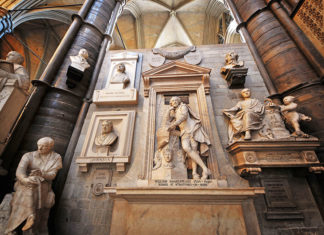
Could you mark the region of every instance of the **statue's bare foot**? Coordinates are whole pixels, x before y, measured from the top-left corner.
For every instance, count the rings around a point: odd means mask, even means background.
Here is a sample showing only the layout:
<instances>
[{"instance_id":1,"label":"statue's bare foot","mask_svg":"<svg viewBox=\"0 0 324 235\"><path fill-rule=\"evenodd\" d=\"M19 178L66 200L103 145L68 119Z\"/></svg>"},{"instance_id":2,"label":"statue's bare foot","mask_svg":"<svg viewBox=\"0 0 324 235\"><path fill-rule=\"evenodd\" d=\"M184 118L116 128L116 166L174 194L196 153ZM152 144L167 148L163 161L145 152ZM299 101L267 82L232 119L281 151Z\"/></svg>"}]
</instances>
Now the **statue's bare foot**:
<instances>
[{"instance_id":1,"label":"statue's bare foot","mask_svg":"<svg viewBox=\"0 0 324 235\"><path fill-rule=\"evenodd\" d=\"M26 223L25 224L22 229L22 231L26 231L32 227L34 225L35 217L34 215L30 215L27 219Z\"/></svg>"},{"instance_id":2,"label":"statue's bare foot","mask_svg":"<svg viewBox=\"0 0 324 235\"><path fill-rule=\"evenodd\" d=\"M193 173L193 179L200 179L200 178L199 174L195 173Z\"/></svg>"},{"instance_id":3,"label":"statue's bare foot","mask_svg":"<svg viewBox=\"0 0 324 235\"><path fill-rule=\"evenodd\" d=\"M244 140L251 140L251 135L250 131L246 131L245 134Z\"/></svg>"},{"instance_id":4,"label":"statue's bare foot","mask_svg":"<svg viewBox=\"0 0 324 235\"><path fill-rule=\"evenodd\" d=\"M206 180L207 179L210 174L211 176L211 172L207 167L207 169L203 171L201 179L204 180Z\"/></svg>"}]
</instances>

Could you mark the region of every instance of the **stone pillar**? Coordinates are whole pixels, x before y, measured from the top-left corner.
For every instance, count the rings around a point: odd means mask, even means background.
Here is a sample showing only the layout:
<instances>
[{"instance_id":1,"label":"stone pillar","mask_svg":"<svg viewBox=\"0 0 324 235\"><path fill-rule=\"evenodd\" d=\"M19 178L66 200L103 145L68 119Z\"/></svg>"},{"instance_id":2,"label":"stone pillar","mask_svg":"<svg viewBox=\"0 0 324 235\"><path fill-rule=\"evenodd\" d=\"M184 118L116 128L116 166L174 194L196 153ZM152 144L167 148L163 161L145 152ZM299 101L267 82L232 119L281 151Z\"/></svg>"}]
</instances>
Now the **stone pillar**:
<instances>
[{"instance_id":1,"label":"stone pillar","mask_svg":"<svg viewBox=\"0 0 324 235\"><path fill-rule=\"evenodd\" d=\"M71 135L81 107L83 99L88 89L90 81L91 75L95 66L102 41L112 12L116 3L116 0L95 0L88 13L84 19L80 28L73 42L67 53L63 62L55 75L54 79L37 112L27 132L20 148L23 150L29 151L35 148L34 144L36 140L46 135L48 135L55 139L56 145L55 150L63 156L70 140ZM71 62L69 57L77 54L81 48L85 48L89 54L88 62L91 66L81 81L73 89L69 89L66 84L66 72Z\"/></svg>"}]
</instances>

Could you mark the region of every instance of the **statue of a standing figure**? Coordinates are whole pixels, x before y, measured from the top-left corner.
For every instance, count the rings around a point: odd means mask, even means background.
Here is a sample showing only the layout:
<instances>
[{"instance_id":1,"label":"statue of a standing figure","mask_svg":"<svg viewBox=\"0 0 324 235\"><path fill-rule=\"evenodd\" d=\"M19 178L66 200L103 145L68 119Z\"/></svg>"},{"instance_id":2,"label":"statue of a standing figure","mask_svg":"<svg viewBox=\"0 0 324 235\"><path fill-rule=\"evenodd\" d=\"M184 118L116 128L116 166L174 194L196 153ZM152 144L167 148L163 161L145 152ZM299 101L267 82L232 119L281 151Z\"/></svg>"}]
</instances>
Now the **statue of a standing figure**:
<instances>
[{"instance_id":1,"label":"statue of a standing figure","mask_svg":"<svg viewBox=\"0 0 324 235\"><path fill-rule=\"evenodd\" d=\"M250 89L246 88L241 91L241 94L244 99L243 101L239 101L233 108L229 109L224 109L223 112L230 120L229 131L229 143L233 142L235 137L240 138L243 133L244 135L244 140L251 140L252 138L251 131L260 130L263 126L262 121L264 114L265 108L263 104L259 100L251 98L251 94Z\"/></svg>"},{"instance_id":2,"label":"statue of a standing figure","mask_svg":"<svg viewBox=\"0 0 324 235\"><path fill-rule=\"evenodd\" d=\"M170 99L170 105L169 116L172 124L168 127L168 131L172 131L177 127L179 127L180 131L182 149L184 150L188 157L192 159L193 179L199 179L200 177L197 171L197 163L203 170L201 179L206 179L211 173L210 171L202 160L200 155L204 156L208 151L208 145L210 145L210 141L209 138L203 129L199 118L186 104L181 102L181 98L176 96L175 96ZM198 145L200 142L200 149L198 152Z\"/></svg>"},{"instance_id":3,"label":"statue of a standing figure","mask_svg":"<svg viewBox=\"0 0 324 235\"><path fill-rule=\"evenodd\" d=\"M14 186L15 190L11 204L12 205L11 212L6 231L5 234L14 234L14 230L21 224L26 221L22 229L24 231L31 230L33 234L48 234L47 224L50 208L55 204L55 195L52 189L52 182L55 178L58 170L62 168L62 161L61 156L53 151L54 141L51 137L45 137L37 140L38 150L24 154L18 166L16 173L17 181Z\"/></svg>"},{"instance_id":4,"label":"statue of a standing figure","mask_svg":"<svg viewBox=\"0 0 324 235\"><path fill-rule=\"evenodd\" d=\"M26 70L23 66L24 59L22 55L19 53L15 51L10 51L7 55L5 63L6 62L12 63L13 67L10 72L8 69L4 70L3 68L0 68L0 92L4 87L8 79L14 79L18 81L18 86L23 90L27 92L29 88L30 83L29 76Z\"/></svg>"}]
</instances>

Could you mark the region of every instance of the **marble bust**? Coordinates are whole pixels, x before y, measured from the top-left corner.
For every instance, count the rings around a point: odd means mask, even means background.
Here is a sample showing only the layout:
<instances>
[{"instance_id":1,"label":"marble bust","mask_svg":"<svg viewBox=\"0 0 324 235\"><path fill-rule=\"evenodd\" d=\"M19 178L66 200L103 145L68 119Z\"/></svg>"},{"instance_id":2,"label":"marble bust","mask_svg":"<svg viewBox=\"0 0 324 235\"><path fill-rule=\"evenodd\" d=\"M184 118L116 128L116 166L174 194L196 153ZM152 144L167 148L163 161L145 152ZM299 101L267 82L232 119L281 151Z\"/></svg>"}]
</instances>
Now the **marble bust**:
<instances>
[{"instance_id":1,"label":"marble bust","mask_svg":"<svg viewBox=\"0 0 324 235\"><path fill-rule=\"evenodd\" d=\"M38 150L24 154L20 162L16 171L17 180L15 184L15 190L11 204L12 205L11 212L8 222L7 228L5 232L7 234L15 234L15 231L25 220L26 222L22 228L23 231L32 231L33 234L48 234L47 224L50 208L55 204L55 196L52 190L52 182L55 178L58 170L62 168L62 161L61 156L53 151L54 141L51 137L45 137L38 140L37 144Z\"/></svg>"},{"instance_id":2,"label":"marble bust","mask_svg":"<svg viewBox=\"0 0 324 235\"><path fill-rule=\"evenodd\" d=\"M119 88L123 89L127 87L127 86L130 81L130 79L126 72L126 68L124 63L121 63L117 65L117 69L115 73L111 79L109 88Z\"/></svg>"},{"instance_id":3,"label":"marble bust","mask_svg":"<svg viewBox=\"0 0 324 235\"><path fill-rule=\"evenodd\" d=\"M89 63L87 61L89 55L88 54L87 50L82 48L81 50L80 48L78 55L74 56L70 56L71 64L70 66L75 68L83 72L88 68L90 67Z\"/></svg>"},{"instance_id":4,"label":"marble bust","mask_svg":"<svg viewBox=\"0 0 324 235\"><path fill-rule=\"evenodd\" d=\"M227 53L225 57L225 67L224 65L221 69L221 73L226 74L230 69L243 67L244 66L244 62L242 61L238 61L239 56L238 55L238 54L232 51L232 52Z\"/></svg>"},{"instance_id":5,"label":"marble bust","mask_svg":"<svg viewBox=\"0 0 324 235\"><path fill-rule=\"evenodd\" d=\"M109 151L112 144L114 144L118 137L114 132L113 129L113 124L112 122L108 120L104 120L101 125L102 129L101 130L101 134L97 136L96 137L94 142L96 146L97 146L100 153L107 153L108 156L109 152Z\"/></svg>"}]
</instances>

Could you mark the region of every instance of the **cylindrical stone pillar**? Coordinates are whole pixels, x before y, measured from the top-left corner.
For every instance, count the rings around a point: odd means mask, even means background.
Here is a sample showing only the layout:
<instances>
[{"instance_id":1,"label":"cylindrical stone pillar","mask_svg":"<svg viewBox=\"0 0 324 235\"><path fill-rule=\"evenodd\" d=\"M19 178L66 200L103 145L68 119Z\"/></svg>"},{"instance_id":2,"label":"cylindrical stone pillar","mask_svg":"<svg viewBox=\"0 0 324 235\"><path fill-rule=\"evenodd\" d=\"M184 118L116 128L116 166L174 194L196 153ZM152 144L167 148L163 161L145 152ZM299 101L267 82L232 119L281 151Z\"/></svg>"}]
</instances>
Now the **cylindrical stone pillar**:
<instances>
[{"instance_id":1,"label":"cylindrical stone pillar","mask_svg":"<svg viewBox=\"0 0 324 235\"><path fill-rule=\"evenodd\" d=\"M76 36L72 39L73 43L66 54L62 63L54 77L51 87L47 92L28 130L20 147L21 151L30 151L35 149L37 140L44 136L51 136L55 141L55 151L64 156L67 147L85 95L88 89L92 73L95 66L102 41L112 12L116 3L116 0L95 0L92 5L88 13L84 19L80 28ZM67 87L66 82L67 77L66 74L70 61L70 56L77 55L81 48L85 48L89 54L88 62L91 67L86 71L85 75L75 88L71 89Z\"/></svg>"}]
</instances>

